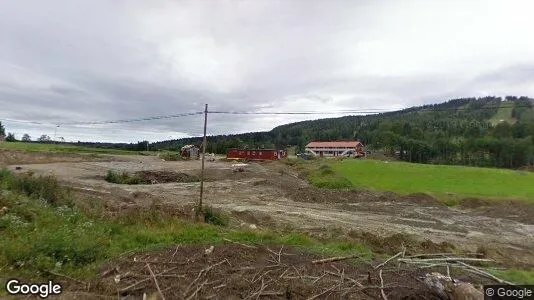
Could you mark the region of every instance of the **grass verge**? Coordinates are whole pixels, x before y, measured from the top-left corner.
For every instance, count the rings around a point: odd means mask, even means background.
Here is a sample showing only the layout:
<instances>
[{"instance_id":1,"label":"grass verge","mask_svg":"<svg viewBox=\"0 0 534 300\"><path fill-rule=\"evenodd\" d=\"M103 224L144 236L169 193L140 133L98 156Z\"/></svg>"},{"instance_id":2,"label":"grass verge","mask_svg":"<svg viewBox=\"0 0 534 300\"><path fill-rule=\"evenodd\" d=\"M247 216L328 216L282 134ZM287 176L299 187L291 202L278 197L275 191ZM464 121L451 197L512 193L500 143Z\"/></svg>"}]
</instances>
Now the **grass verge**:
<instances>
[{"instance_id":1,"label":"grass verge","mask_svg":"<svg viewBox=\"0 0 534 300\"><path fill-rule=\"evenodd\" d=\"M24 278L28 280L38 280L45 279L50 271L81 279L87 279L95 275L99 265L125 252L157 249L178 244L218 244L227 239L243 243L258 244L280 244L301 247L324 253L338 254L356 251L369 258L370 250L360 243L335 241L321 242L305 235L295 233L281 234L269 231L253 230L255 231L237 230L209 224L184 221L163 212L153 209L123 213L117 217L107 217L94 211L88 213L77 209L75 205L65 204L73 201L69 194L50 177L36 177L15 175L6 170L2 170L0 178L1 189L0 196L0 234L2 238L0 245L0 275L0 281L12 277ZM224 225L228 220L226 216L208 207L205 212L211 223ZM52 182L53 192L42 193L33 193L41 187L40 181ZM35 187L28 189L19 189L19 180L27 182L21 185ZM62 197L71 198L70 202L56 201Z\"/></svg>"},{"instance_id":2,"label":"grass verge","mask_svg":"<svg viewBox=\"0 0 534 300\"><path fill-rule=\"evenodd\" d=\"M490 273L500 278L503 278L514 283L519 284L530 285L534 284L534 270L518 269L508 269L506 270L490 270Z\"/></svg>"},{"instance_id":3,"label":"grass verge","mask_svg":"<svg viewBox=\"0 0 534 300\"><path fill-rule=\"evenodd\" d=\"M111 149L91 147L62 144L28 142L5 142L0 144L0 149L11 150L27 151L32 152L49 152L72 153L86 153L103 154L126 155L133 155L140 154L140 152L127 150L115 149Z\"/></svg>"}]
</instances>

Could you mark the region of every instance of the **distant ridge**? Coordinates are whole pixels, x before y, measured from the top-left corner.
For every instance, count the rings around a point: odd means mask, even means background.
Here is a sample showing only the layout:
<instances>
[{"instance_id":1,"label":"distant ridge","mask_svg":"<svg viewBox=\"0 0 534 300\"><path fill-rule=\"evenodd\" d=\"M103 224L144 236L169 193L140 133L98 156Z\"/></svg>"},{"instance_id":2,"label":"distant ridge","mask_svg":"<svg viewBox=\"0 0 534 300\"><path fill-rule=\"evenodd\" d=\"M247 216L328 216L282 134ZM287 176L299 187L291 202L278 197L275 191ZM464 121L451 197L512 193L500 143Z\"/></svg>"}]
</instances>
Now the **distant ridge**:
<instances>
[{"instance_id":1,"label":"distant ridge","mask_svg":"<svg viewBox=\"0 0 534 300\"><path fill-rule=\"evenodd\" d=\"M515 168L534 164L534 98L507 96L505 98L489 96L480 98L465 98L453 99L442 103L417 106L397 111L363 116L348 116L297 122L279 126L267 132L254 132L241 134L212 136L208 138L207 152L224 153L228 147L263 147L267 148L292 146L298 151L303 151L306 144L313 140L346 140L357 139L361 141L370 149L388 154L397 153L402 160L413 162L468 165ZM183 144L195 143L200 144L200 138L187 138L183 139L156 143L152 146L159 149L174 149Z\"/></svg>"}]
</instances>

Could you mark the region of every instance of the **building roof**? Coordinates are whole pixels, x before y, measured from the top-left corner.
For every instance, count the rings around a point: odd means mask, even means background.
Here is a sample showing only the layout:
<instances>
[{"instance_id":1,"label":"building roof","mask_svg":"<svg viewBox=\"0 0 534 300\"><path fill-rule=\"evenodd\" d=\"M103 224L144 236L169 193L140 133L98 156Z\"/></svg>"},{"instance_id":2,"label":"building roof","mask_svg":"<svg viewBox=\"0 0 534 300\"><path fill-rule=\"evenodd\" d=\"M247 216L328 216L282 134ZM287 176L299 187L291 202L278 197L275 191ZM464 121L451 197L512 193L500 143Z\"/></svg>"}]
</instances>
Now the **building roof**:
<instances>
[{"instance_id":1,"label":"building roof","mask_svg":"<svg viewBox=\"0 0 534 300\"><path fill-rule=\"evenodd\" d=\"M231 151L229 150L246 151L278 151L275 149L269 148L265 149L255 148L229 148L226 150Z\"/></svg>"},{"instance_id":2,"label":"building roof","mask_svg":"<svg viewBox=\"0 0 534 300\"><path fill-rule=\"evenodd\" d=\"M199 148L194 145L186 145L182 147L181 150L196 148Z\"/></svg>"},{"instance_id":3,"label":"building roof","mask_svg":"<svg viewBox=\"0 0 534 300\"><path fill-rule=\"evenodd\" d=\"M320 147L325 148L333 148L344 147L355 148L359 145L361 145L361 143L357 141L313 141L306 145L307 148L316 148Z\"/></svg>"}]
</instances>

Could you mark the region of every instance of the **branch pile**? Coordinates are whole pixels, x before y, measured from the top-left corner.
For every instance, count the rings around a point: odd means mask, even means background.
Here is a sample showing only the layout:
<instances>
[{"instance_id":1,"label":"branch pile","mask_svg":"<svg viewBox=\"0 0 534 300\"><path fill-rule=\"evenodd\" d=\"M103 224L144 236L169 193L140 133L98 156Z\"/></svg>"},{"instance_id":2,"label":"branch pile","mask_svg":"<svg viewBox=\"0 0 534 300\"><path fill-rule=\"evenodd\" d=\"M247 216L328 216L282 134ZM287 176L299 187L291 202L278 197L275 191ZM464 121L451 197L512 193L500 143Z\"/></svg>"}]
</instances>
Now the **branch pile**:
<instances>
[{"instance_id":1,"label":"branch pile","mask_svg":"<svg viewBox=\"0 0 534 300\"><path fill-rule=\"evenodd\" d=\"M235 297L242 299L321 299L329 298L358 299L364 298L391 299L414 296L447 299L453 291L449 286L455 287L467 279L481 283L497 282L508 283L471 264L490 263L490 260L472 257L458 257L447 254L406 256L405 250L381 262L372 261L356 255L321 258L294 248L279 246L256 246L241 244L228 240L226 244L213 247L203 246L184 246L158 252L130 255L113 264L107 266L102 272L98 283L94 285L93 293L120 296L132 296L159 299L217 299ZM450 277L454 274L462 274L459 279ZM442 276L437 270L448 274ZM466 272L472 273L466 278Z\"/></svg>"}]
</instances>

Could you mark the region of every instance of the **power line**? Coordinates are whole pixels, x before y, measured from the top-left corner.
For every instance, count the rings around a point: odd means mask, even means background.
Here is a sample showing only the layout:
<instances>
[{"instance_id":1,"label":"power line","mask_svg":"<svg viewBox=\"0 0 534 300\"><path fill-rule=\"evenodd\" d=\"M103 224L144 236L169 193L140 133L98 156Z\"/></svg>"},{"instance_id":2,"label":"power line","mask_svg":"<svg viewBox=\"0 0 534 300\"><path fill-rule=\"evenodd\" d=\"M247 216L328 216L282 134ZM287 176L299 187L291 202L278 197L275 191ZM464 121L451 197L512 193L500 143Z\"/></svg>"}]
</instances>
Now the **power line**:
<instances>
[{"instance_id":1,"label":"power line","mask_svg":"<svg viewBox=\"0 0 534 300\"><path fill-rule=\"evenodd\" d=\"M261 112L239 111L208 111L208 114L220 114L243 115L319 115L342 114L376 114L394 112L409 112L410 110L419 111L441 111L488 110L503 109L526 108L533 108L528 105L513 105L515 106L505 107L500 106L494 107L479 107L475 108L467 107L437 108L427 107L429 108L419 107L407 108L395 110L385 109L364 109L328 111L300 111L278 112ZM9 122L31 124L38 125L65 126L94 125L116 124L168 119L190 116L201 115L205 113L201 111L194 112L155 116L144 117L129 119L125 119L101 121L73 122L67 123L59 123L30 121L26 120L2 119Z\"/></svg>"},{"instance_id":2,"label":"power line","mask_svg":"<svg viewBox=\"0 0 534 300\"><path fill-rule=\"evenodd\" d=\"M377 110L351 110L329 111L325 111L315 112L311 111L289 112L256 112L234 111L210 111L207 113L216 114L222 114L245 115L314 115L335 114L358 113L363 113L374 114L384 112L389 112L392 110L375 109Z\"/></svg>"},{"instance_id":3,"label":"power line","mask_svg":"<svg viewBox=\"0 0 534 300\"><path fill-rule=\"evenodd\" d=\"M19 123L26 124L43 125L52 125L56 126L58 124L53 123L41 122L32 121L22 120L18 120L3 118L0 120L8 121L6 122Z\"/></svg>"},{"instance_id":4,"label":"power line","mask_svg":"<svg viewBox=\"0 0 534 300\"><path fill-rule=\"evenodd\" d=\"M146 117L133 119L111 120L107 121L99 121L81 122L63 123L62 126L67 125L93 125L112 124L125 123L145 121L168 119L183 117L197 115L205 113L203 112L193 112L189 113L185 113L169 115L157 116Z\"/></svg>"}]
</instances>

